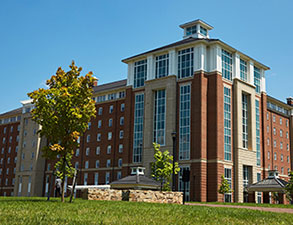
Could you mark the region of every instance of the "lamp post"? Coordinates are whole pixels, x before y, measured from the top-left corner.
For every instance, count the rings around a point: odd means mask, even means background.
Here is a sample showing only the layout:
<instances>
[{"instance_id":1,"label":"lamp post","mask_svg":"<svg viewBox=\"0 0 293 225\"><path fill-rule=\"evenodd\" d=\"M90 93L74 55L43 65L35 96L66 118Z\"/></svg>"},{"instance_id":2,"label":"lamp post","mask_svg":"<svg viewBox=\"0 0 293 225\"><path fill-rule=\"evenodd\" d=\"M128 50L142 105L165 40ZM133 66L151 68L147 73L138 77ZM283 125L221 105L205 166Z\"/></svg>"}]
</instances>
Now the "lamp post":
<instances>
[{"instance_id":1,"label":"lamp post","mask_svg":"<svg viewBox=\"0 0 293 225\"><path fill-rule=\"evenodd\" d=\"M173 167L172 182L172 191L175 191L176 187L175 186L175 167L176 157L177 159L176 154L176 133L175 131L171 133L173 141Z\"/></svg>"}]
</instances>

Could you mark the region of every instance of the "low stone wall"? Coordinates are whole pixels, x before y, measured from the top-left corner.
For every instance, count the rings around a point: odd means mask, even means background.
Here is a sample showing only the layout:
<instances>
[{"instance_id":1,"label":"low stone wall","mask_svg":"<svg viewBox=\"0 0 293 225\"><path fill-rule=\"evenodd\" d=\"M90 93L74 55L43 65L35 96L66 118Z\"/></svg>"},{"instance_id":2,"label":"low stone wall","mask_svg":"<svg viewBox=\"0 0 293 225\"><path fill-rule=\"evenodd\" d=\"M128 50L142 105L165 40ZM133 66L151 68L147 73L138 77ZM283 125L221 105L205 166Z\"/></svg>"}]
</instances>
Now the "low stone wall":
<instances>
[{"instance_id":1,"label":"low stone wall","mask_svg":"<svg viewBox=\"0 0 293 225\"><path fill-rule=\"evenodd\" d=\"M129 190L129 201L138 202L142 202L161 203L168 203L179 204L183 204L183 193L181 192L162 192L158 191L140 190Z\"/></svg>"},{"instance_id":2,"label":"low stone wall","mask_svg":"<svg viewBox=\"0 0 293 225\"><path fill-rule=\"evenodd\" d=\"M90 188L84 193L83 198L90 200L106 200L119 201L123 200L126 201L139 202L160 203L164 203L183 204L183 193L181 192L165 192L146 190L126 190L104 189L98 189Z\"/></svg>"},{"instance_id":3,"label":"low stone wall","mask_svg":"<svg viewBox=\"0 0 293 225\"><path fill-rule=\"evenodd\" d=\"M109 189L102 189L91 188L87 189L86 193L83 198L90 200L104 200L121 201L122 199L122 192L121 190Z\"/></svg>"}]
</instances>

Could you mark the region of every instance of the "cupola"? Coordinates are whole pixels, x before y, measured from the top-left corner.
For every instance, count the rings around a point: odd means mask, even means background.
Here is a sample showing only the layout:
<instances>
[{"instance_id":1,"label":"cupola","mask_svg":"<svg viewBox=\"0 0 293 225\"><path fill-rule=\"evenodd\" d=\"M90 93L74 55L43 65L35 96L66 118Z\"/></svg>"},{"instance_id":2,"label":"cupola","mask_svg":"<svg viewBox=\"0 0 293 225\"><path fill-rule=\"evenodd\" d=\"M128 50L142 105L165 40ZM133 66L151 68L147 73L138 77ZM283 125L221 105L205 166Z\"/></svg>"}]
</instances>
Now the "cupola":
<instances>
[{"instance_id":1,"label":"cupola","mask_svg":"<svg viewBox=\"0 0 293 225\"><path fill-rule=\"evenodd\" d=\"M183 39L191 37L198 38L209 38L209 31L213 29L213 27L203 21L199 19L180 25L180 28L184 29L184 34Z\"/></svg>"}]
</instances>

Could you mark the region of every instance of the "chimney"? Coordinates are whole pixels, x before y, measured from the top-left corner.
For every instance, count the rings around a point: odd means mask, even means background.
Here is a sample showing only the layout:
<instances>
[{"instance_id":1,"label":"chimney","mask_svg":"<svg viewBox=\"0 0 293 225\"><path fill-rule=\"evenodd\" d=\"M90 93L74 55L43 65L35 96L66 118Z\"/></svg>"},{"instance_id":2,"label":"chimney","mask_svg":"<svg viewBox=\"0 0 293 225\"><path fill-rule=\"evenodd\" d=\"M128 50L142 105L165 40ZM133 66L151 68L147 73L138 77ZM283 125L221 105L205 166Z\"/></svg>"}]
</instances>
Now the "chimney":
<instances>
[{"instance_id":1,"label":"chimney","mask_svg":"<svg viewBox=\"0 0 293 225\"><path fill-rule=\"evenodd\" d=\"M293 106L293 97L288 97L287 100L287 104L291 106Z\"/></svg>"},{"instance_id":2,"label":"chimney","mask_svg":"<svg viewBox=\"0 0 293 225\"><path fill-rule=\"evenodd\" d=\"M94 78L96 79L94 82L94 86L98 86L98 80L95 76Z\"/></svg>"}]
</instances>

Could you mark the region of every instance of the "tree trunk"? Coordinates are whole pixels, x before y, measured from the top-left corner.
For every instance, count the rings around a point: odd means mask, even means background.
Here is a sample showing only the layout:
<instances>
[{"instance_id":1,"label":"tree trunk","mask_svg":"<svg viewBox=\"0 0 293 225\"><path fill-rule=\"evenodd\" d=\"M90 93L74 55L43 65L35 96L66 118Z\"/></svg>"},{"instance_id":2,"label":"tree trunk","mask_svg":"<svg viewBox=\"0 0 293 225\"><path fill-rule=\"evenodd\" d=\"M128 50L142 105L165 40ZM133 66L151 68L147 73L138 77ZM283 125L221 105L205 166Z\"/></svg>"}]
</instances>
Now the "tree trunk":
<instances>
[{"instance_id":1,"label":"tree trunk","mask_svg":"<svg viewBox=\"0 0 293 225\"><path fill-rule=\"evenodd\" d=\"M62 191L61 189L62 193L61 198L61 202L64 202L65 186L66 169L66 157L64 154L63 159L63 169L62 184Z\"/></svg>"}]
</instances>

